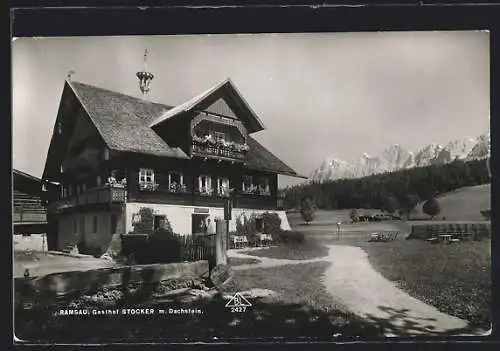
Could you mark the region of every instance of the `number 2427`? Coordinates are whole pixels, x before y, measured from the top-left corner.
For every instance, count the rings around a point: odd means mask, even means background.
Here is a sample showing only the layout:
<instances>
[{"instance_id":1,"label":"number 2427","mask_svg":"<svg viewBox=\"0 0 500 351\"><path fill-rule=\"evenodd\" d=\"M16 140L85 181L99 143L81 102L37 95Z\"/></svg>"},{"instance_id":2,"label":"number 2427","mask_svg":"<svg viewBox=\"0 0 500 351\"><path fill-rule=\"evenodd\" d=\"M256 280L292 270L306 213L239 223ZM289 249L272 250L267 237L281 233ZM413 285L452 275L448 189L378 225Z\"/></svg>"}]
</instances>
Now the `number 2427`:
<instances>
[{"instance_id":1,"label":"number 2427","mask_svg":"<svg viewBox=\"0 0 500 351\"><path fill-rule=\"evenodd\" d=\"M246 306L239 306L237 307L231 307L231 312L236 313L241 313L246 311Z\"/></svg>"}]
</instances>

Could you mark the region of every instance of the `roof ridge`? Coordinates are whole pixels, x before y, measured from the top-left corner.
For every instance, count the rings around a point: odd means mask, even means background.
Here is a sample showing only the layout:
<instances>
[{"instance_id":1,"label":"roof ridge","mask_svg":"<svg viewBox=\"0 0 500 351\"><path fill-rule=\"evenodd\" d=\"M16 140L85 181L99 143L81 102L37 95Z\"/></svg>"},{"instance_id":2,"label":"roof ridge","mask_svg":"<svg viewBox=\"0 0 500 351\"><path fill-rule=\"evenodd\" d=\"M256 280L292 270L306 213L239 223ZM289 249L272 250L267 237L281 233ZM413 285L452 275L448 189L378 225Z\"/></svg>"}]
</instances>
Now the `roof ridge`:
<instances>
[{"instance_id":1,"label":"roof ridge","mask_svg":"<svg viewBox=\"0 0 500 351\"><path fill-rule=\"evenodd\" d=\"M131 95L126 94L121 92L109 89L104 88L94 85L73 80L71 81L66 80L66 82L70 85L74 84L74 83L88 87L102 91L119 95L129 98L137 100L137 101L142 103L146 103L163 106L168 108L170 109L174 107L172 106L164 103L151 101L149 100L142 99L138 97Z\"/></svg>"}]
</instances>

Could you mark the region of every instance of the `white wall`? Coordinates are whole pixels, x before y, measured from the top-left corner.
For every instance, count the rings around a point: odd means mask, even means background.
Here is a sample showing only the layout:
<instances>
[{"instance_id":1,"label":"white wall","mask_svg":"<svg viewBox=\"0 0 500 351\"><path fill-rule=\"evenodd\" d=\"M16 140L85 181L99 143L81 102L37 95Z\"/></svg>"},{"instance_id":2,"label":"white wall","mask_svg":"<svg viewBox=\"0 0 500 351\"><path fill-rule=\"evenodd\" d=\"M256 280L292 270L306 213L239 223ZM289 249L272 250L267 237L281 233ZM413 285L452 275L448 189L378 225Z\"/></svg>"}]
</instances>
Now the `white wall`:
<instances>
[{"instance_id":1,"label":"white wall","mask_svg":"<svg viewBox=\"0 0 500 351\"><path fill-rule=\"evenodd\" d=\"M63 216L58 219L58 249L60 250L64 249L67 245L76 245L79 241L82 235L85 237L85 241L88 246L98 247L105 251L110 242L112 237L111 228L111 214L114 213L117 217L117 233L121 234L124 233L122 222L122 217L120 212L102 211L101 212L74 214ZM97 232L93 233L93 224L94 216L97 216ZM83 218L85 222L85 230L83 233L80 220ZM74 231L74 220L77 220L77 232Z\"/></svg>"},{"instance_id":2,"label":"white wall","mask_svg":"<svg viewBox=\"0 0 500 351\"><path fill-rule=\"evenodd\" d=\"M46 234L33 234L26 236L15 234L17 235L13 235L13 250L16 251L32 250L35 251L48 251L47 244Z\"/></svg>"},{"instance_id":3,"label":"white wall","mask_svg":"<svg viewBox=\"0 0 500 351\"><path fill-rule=\"evenodd\" d=\"M156 215L166 215L166 216L170 223L174 232L180 234L191 234L192 228L192 216L195 212L195 208L199 208L208 209L208 214L211 219L219 218L223 219L224 211L222 207L202 207L186 206L162 204L138 203L126 203L126 231L127 233L133 230L132 222L132 218L134 214L139 212L140 208L147 207L152 209ZM229 223L230 231L236 230L236 218L237 218L244 213L248 219L252 214L262 214L266 212L277 213L281 219L281 228L284 230L291 230L285 211L272 211L248 209L243 209L233 208L232 215L232 219Z\"/></svg>"}]
</instances>

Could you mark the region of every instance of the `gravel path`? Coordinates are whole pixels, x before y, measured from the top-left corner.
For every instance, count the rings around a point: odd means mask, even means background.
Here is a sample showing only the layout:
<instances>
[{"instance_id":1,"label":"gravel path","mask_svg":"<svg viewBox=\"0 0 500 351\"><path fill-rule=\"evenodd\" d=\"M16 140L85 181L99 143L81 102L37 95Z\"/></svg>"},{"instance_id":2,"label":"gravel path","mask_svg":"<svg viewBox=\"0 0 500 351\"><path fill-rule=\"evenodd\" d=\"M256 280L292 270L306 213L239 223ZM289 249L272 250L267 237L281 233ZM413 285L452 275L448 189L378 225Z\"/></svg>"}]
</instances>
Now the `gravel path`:
<instances>
[{"instance_id":1,"label":"gravel path","mask_svg":"<svg viewBox=\"0 0 500 351\"><path fill-rule=\"evenodd\" d=\"M231 268L234 270L241 270L261 268L268 268L286 265L298 264L311 263L316 262L325 261L325 258L318 258L306 260L297 260L277 259L250 255L241 253L241 251L246 251L261 250L264 248L250 248L231 250L228 251L228 257L248 259L256 259L261 262L255 263L246 264L238 265Z\"/></svg>"},{"instance_id":2,"label":"gravel path","mask_svg":"<svg viewBox=\"0 0 500 351\"><path fill-rule=\"evenodd\" d=\"M468 325L466 321L441 312L434 307L412 297L403 291L372 268L364 251L359 247L340 245L330 245L328 257L308 260L286 260L252 256L233 250L228 252L229 257L234 257L260 259L259 263L249 264L233 267L234 270L275 267L283 265L308 263L326 261L331 263L322 280L330 294L354 313L384 328L386 336L431 335L440 335L444 334L457 335L481 335L485 333L465 331Z\"/></svg>"}]
</instances>

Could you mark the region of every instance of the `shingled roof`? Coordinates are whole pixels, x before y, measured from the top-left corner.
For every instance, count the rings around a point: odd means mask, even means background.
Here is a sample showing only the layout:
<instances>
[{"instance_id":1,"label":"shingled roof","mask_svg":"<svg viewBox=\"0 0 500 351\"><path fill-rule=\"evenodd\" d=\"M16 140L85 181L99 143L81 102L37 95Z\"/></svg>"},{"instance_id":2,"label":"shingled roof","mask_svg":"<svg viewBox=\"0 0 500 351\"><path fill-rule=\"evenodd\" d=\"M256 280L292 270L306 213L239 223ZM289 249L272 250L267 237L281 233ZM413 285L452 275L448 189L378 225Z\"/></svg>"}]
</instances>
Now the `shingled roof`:
<instances>
[{"instance_id":1,"label":"shingled roof","mask_svg":"<svg viewBox=\"0 0 500 351\"><path fill-rule=\"evenodd\" d=\"M148 126L148 122L162 114L172 107L154 103L111 91L72 81L70 85L102 137L109 148L118 151L134 152L179 158L190 158L179 148L171 147L157 134Z\"/></svg>"},{"instance_id":2,"label":"shingled roof","mask_svg":"<svg viewBox=\"0 0 500 351\"><path fill-rule=\"evenodd\" d=\"M150 126L157 123L171 109L182 110L171 106L152 102L78 82L67 82L74 92L109 148L113 150L148 154L185 159L191 158L179 148L169 146ZM250 149L246 166L251 169L268 171L298 177L297 173L253 138L249 136L248 141Z\"/></svg>"}]
</instances>

